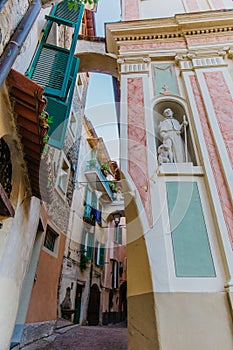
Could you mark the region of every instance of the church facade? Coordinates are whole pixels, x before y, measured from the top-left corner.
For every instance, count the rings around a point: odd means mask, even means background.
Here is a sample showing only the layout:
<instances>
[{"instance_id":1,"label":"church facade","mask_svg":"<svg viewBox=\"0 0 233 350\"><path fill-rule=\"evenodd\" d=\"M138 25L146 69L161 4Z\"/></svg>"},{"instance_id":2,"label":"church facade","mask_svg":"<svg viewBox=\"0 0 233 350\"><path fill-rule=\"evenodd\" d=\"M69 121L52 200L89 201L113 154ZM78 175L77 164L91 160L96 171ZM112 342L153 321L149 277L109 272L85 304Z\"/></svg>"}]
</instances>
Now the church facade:
<instances>
[{"instance_id":1,"label":"church facade","mask_svg":"<svg viewBox=\"0 0 233 350\"><path fill-rule=\"evenodd\" d=\"M128 299L129 311L128 315L129 349L139 350L146 349L233 349L232 325L233 263L232 166L233 162L232 145L233 63L232 3L228 1L148 1L136 1L124 0L122 4L122 22L106 24L106 40L108 53L115 55L118 65L121 95L120 117L121 159L121 169L125 177L124 184L125 210L127 223Z\"/></svg>"}]
</instances>

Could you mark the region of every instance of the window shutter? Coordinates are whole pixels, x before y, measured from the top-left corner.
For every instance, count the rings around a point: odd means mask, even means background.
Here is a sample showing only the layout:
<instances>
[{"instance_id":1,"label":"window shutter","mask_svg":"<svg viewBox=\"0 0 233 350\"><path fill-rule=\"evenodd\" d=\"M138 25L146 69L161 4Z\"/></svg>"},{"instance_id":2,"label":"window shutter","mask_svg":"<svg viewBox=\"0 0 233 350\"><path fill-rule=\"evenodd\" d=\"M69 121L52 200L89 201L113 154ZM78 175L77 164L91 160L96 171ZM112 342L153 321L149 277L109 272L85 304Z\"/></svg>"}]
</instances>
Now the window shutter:
<instances>
[{"instance_id":1,"label":"window shutter","mask_svg":"<svg viewBox=\"0 0 233 350\"><path fill-rule=\"evenodd\" d=\"M98 265L98 256L99 242L100 241L96 240L95 247L95 264Z\"/></svg>"},{"instance_id":2,"label":"window shutter","mask_svg":"<svg viewBox=\"0 0 233 350\"><path fill-rule=\"evenodd\" d=\"M92 260L93 255L94 241L94 234L90 233L88 233L88 241L87 254L87 258L88 260Z\"/></svg>"},{"instance_id":3,"label":"window shutter","mask_svg":"<svg viewBox=\"0 0 233 350\"><path fill-rule=\"evenodd\" d=\"M67 1L64 1L54 6L50 14L45 16L46 18L47 19L57 23L73 27L80 27L84 8L82 5L81 5L77 7L79 8L70 10L68 6Z\"/></svg>"},{"instance_id":4,"label":"window shutter","mask_svg":"<svg viewBox=\"0 0 233 350\"><path fill-rule=\"evenodd\" d=\"M118 228L118 243L121 244L122 244L122 227L120 226L116 227Z\"/></svg>"},{"instance_id":5,"label":"window shutter","mask_svg":"<svg viewBox=\"0 0 233 350\"><path fill-rule=\"evenodd\" d=\"M44 87L44 94L64 99L66 97L68 81L71 69L73 55L71 55L69 50L48 44L42 43L39 47L36 55L30 70L27 75L31 79Z\"/></svg>"},{"instance_id":6,"label":"window shutter","mask_svg":"<svg viewBox=\"0 0 233 350\"><path fill-rule=\"evenodd\" d=\"M101 244L100 249L100 256L99 265L102 266L104 265L104 261L105 249L105 244Z\"/></svg>"},{"instance_id":7,"label":"window shutter","mask_svg":"<svg viewBox=\"0 0 233 350\"><path fill-rule=\"evenodd\" d=\"M73 61L78 37L79 29L81 23L83 12L83 6L79 6L77 10L69 10L66 0L54 6L50 16L45 17L49 19L39 46L30 68L27 73L27 76L31 79L44 87L44 93L46 95L65 100L68 94L69 79L73 68ZM74 27L74 31L70 50L46 43L53 23L54 22Z\"/></svg>"},{"instance_id":8,"label":"window shutter","mask_svg":"<svg viewBox=\"0 0 233 350\"><path fill-rule=\"evenodd\" d=\"M87 234L85 229L83 229L81 243L81 249L82 253L85 253L85 242L86 234Z\"/></svg>"},{"instance_id":9,"label":"window shutter","mask_svg":"<svg viewBox=\"0 0 233 350\"><path fill-rule=\"evenodd\" d=\"M96 209L97 207L97 196L95 192L93 190L92 195L91 202L91 206Z\"/></svg>"},{"instance_id":10,"label":"window shutter","mask_svg":"<svg viewBox=\"0 0 233 350\"><path fill-rule=\"evenodd\" d=\"M69 93L69 97L65 102L53 97L47 97L47 103L46 110L53 119L52 123L50 125L49 133L48 133L50 137L49 142L50 145L55 147L61 149L63 148L66 132L72 101L75 85L75 79L70 75L70 86L68 87ZM80 60L74 57L73 62L71 73L73 75L77 74L79 62Z\"/></svg>"}]
</instances>

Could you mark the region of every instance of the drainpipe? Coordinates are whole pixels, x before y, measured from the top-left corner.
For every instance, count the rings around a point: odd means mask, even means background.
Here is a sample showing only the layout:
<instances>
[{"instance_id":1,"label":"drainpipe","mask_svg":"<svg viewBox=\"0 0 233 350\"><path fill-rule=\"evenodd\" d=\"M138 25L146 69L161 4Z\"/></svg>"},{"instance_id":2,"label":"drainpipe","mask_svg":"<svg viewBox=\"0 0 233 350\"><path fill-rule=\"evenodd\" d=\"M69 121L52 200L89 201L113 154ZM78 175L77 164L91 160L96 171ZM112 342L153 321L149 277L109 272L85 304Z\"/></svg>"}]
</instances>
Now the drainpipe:
<instances>
[{"instance_id":1,"label":"drainpipe","mask_svg":"<svg viewBox=\"0 0 233 350\"><path fill-rule=\"evenodd\" d=\"M33 25L39 13L41 8L41 4L40 0L33 0L30 5L28 10L19 24L15 32L11 38L2 55L0 58L0 88L1 88L11 69L17 57L20 52L21 48Z\"/></svg>"}]
</instances>

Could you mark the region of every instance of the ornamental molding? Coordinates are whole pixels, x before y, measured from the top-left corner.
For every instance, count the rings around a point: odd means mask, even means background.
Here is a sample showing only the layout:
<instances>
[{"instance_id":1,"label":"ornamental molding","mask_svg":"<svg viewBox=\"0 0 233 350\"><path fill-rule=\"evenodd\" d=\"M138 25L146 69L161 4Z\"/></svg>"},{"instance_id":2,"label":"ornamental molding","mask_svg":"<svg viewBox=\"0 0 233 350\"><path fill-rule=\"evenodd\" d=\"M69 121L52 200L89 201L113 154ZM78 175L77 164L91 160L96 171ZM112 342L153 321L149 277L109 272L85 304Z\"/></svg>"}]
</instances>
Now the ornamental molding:
<instances>
[{"instance_id":1,"label":"ornamental molding","mask_svg":"<svg viewBox=\"0 0 233 350\"><path fill-rule=\"evenodd\" d=\"M188 54L186 55L176 55L175 60L178 66L179 66L181 70L192 70L200 68L216 67L220 67L227 66L227 63L224 62L223 56L222 54L218 56L212 57L198 57L198 55L192 54L193 55Z\"/></svg>"},{"instance_id":2,"label":"ornamental molding","mask_svg":"<svg viewBox=\"0 0 233 350\"><path fill-rule=\"evenodd\" d=\"M149 57L126 57L124 58L119 58L117 61L118 65L119 63L120 68L119 70L121 74L140 73L148 73L149 71L149 65L151 61L151 58Z\"/></svg>"},{"instance_id":3,"label":"ornamental molding","mask_svg":"<svg viewBox=\"0 0 233 350\"><path fill-rule=\"evenodd\" d=\"M176 38L178 42L187 39L187 37L194 36L204 37L203 36L209 37L210 33L211 35L220 34L231 34L232 36L233 31L233 27L229 25L229 27L212 28L193 30L167 33L142 35L135 35L119 36L114 39L117 41L118 45L121 45L121 42L125 42L123 43L130 42L129 43L142 41L145 42L151 42L151 40L163 40L172 39L173 42Z\"/></svg>"},{"instance_id":4,"label":"ornamental molding","mask_svg":"<svg viewBox=\"0 0 233 350\"><path fill-rule=\"evenodd\" d=\"M130 21L125 21L113 23L108 23L106 26L106 47L108 52L117 53L118 49L123 45L135 45L135 49L137 49L137 45L146 45L157 42L178 43L182 42L187 45L199 45L198 40L203 38L207 41L205 45L213 45L214 41L218 42L219 46L224 45L224 37L226 37L226 41L230 43L233 32L233 11L229 10L223 11L208 11L197 13L176 15L175 17ZM213 43L209 43L210 38L213 38Z\"/></svg>"}]
</instances>

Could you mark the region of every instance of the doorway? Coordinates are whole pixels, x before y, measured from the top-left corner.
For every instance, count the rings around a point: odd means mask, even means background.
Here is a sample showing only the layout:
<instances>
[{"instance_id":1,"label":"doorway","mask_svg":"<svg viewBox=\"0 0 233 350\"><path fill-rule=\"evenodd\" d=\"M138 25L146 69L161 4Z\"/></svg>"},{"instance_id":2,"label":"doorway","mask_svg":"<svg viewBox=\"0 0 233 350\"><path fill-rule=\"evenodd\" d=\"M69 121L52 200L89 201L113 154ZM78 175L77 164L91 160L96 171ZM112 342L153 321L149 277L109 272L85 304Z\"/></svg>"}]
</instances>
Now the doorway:
<instances>
[{"instance_id":1,"label":"doorway","mask_svg":"<svg viewBox=\"0 0 233 350\"><path fill-rule=\"evenodd\" d=\"M95 284L91 287L90 294L88 309L88 325L93 326L95 326L99 324L99 319L100 301L100 292L98 286Z\"/></svg>"},{"instance_id":2,"label":"doorway","mask_svg":"<svg viewBox=\"0 0 233 350\"><path fill-rule=\"evenodd\" d=\"M80 320L81 307L82 291L83 286L79 284L77 284L76 294L75 301L75 310L73 322L75 324L79 324Z\"/></svg>"}]
</instances>

